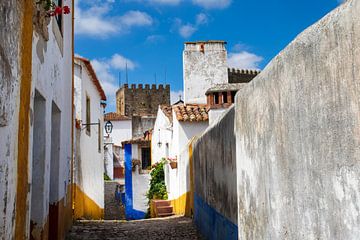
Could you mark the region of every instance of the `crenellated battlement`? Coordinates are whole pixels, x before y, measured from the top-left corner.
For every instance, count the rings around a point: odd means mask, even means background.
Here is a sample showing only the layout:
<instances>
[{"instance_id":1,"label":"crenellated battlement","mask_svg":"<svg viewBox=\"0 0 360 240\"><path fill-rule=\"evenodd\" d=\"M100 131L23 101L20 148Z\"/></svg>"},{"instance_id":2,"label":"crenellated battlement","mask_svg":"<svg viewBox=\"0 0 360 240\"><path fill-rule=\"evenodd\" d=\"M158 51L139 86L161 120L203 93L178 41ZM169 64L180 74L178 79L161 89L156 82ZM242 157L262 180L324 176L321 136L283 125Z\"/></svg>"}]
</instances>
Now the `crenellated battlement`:
<instances>
[{"instance_id":1,"label":"crenellated battlement","mask_svg":"<svg viewBox=\"0 0 360 240\"><path fill-rule=\"evenodd\" d=\"M157 109L159 105L170 104L170 85L168 84L164 85L164 84L155 85L157 84L140 84L131 84L129 88L129 84L124 84L116 93L117 108L117 112L123 115L129 116L140 115L154 115L157 113Z\"/></svg>"},{"instance_id":2,"label":"crenellated battlement","mask_svg":"<svg viewBox=\"0 0 360 240\"><path fill-rule=\"evenodd\" d=\"M150 89L150 84L144 84L146 85L141 84L135 85L137 84L131 84L129 89L129 84L123 84L123 85L118 91L122 89L142 90L157 90L155 91L162 90L170 90L170 85L168 84L161 84L157 85L155 84L151 84L151 88Z\"/></svg>"},{"instance_id":3,"label":"crenellated battlement","mask_svg":"<svg viewBox=\"0 0 360 240\"><path fill-rule=\"evenodd\" d=\"M228 72L234 74L244 74L253 75L257 75L261 72L259 70L247 69L240 69L232 68L228 68Z\"/></svg>"},{"instance_id":4,"label":"crenellated battlement","mask_svg":"<svg viewBox=\"0 0 360 240\"><path fill-rule=\"evenodd\" d=\"M260 71L258 70L256 70L242 69L228 68L228 83L244 83L249 82L260 73Z\"/></svg>"}]
</instances>

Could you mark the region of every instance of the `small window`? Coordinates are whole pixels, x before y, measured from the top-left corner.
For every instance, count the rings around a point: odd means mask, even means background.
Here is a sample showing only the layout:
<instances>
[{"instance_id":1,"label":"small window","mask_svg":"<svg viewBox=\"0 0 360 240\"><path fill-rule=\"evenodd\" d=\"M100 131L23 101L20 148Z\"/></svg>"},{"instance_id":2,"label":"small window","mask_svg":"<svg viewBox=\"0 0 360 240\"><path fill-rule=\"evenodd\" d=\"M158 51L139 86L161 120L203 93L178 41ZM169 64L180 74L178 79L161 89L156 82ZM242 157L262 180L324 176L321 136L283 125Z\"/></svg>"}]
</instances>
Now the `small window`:
<instances>
[{"instance_id":1,"label":"small window","mask_svg":"<svg viewBox=\"0 0 360 240\"><path fill-rule=\"evenodd\" d=\"M144 170L148 169L151 165L151 158L150 154L151 154L150 148L141 148L141 152L142 158L141 157L142 163L142 169Z\"/></svg>"},{"instance_id":2,"label":"small window","mask_svg":"<svg viewBox=\"0 0 360 240\"><path fill-rule=\"evenodd\" d=\"M91 123L90 103L90 99L87 95L86 100L86 125L87 123L86 128L86 132L89 136L91 132L91 127L90 123Z\"/></svg>"},{"instance_id":3,"label":"small window","mask_svg":"<svg viewBox=\"0 0 360 240\"><path fill-rule=\"evenodd\" d=\"M214 102L215 106L217 104L219 104L219 93L214 93Z\"/></svg>"},{"instance_id":4,"label":"small window","mask_svg":"<svg viewBox=\"0 0 360 240\"><path fill-rule=\"evenodd\" d=\"M227 92L225 92L222 94L223 98L223 103L228 103L227 94Z\"/></svg>"}]
</instances>

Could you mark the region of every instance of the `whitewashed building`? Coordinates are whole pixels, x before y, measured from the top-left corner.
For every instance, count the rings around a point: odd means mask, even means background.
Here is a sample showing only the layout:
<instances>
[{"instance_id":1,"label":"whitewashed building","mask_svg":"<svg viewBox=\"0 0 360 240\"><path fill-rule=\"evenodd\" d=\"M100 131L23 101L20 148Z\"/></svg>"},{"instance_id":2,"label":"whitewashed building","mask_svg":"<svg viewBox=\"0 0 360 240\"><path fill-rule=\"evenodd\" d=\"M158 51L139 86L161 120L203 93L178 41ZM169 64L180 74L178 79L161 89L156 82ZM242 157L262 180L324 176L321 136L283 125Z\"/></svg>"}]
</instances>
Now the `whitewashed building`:
<instances>
[{"instance_id":1,"label":"whitewashed building","mask_svg":"<svg viewBox=\"0 0 360 240\"><path fill-rule=\"evenodd\" d=\"M103 142L104 112L106 97L94 70L91 65L90 61L84 58L76 57L74 67L74 99L76 124L75 139L75 162L74 166L75 172L75 214L75 218L99 219L103 218L104 200L104 146Z\"/></svg>"},{"instance_id":2,"label":"whitewashed building","mask_svg":"<svg viewBox=\"0 0 360 240\"><path fill-rule=\"evenodd\" d=\"M106 143L105 150L105 169L107 176L111 179L120 179L124 178L124 150L122 146L122 142L132 138L132 122L131 118L114 112L110 112L105 114L104 119L105 122L110 121L113 126L112 132L104 135Z\"/></svg>"},{"instance_id":3,"label":"whitewashed building","mask_svg":"<svg viewBox=\"0 0 360 240\"><path fill-rule=\"evenodd\" d=\"M2 239L64 239L66 232L72 224L71 190L72 136L73 123L72 110L72 71L73 29L72 14L53 17L46 17L46 12L40 6L36 6L34 1L0 1L0 71L0 200L0 235ZM73 9L71 0L63 0L63 4L68 5Z\"/></svg>"}]
</instances>

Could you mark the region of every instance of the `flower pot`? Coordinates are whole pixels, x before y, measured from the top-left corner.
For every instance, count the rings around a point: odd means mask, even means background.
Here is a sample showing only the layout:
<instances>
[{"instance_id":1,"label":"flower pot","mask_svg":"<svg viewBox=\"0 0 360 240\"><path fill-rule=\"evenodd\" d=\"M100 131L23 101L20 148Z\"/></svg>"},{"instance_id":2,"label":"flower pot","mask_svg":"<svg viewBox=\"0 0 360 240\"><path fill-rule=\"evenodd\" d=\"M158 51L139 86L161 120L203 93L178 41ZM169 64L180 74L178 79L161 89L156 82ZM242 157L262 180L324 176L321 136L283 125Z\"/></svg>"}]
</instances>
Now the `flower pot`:
<instances>
[{"instance_id":1,"label":"flower pot","mask_svg":"<svg viewBox=\"0 0 360 240\"><path fill-rule=\"evenodd\" d=\"M177 162L170 162L170 165L172 169L178 168L177 167Z\"/></svg>"}]
</instances>

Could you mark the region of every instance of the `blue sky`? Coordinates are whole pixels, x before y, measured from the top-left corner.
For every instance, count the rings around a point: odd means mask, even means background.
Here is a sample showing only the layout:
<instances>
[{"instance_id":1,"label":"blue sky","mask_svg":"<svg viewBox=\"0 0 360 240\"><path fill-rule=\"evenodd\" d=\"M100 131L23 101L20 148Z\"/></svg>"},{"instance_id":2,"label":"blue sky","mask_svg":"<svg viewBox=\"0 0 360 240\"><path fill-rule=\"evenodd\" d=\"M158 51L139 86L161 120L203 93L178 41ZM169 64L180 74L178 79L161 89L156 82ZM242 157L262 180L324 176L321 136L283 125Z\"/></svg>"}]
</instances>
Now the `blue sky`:
<instances>
[{"instance_id":1,"label":"blue sky","mask_svg":"<svg viewBox=\"0 0 360 240\"><path fill-rule=\"evenodd\" d=\"M227 40L228 63L231 67L263 69L269 61L303 30L331 11L339 4L339 0L227 0L75 0L75 53L91 60L108 98L108 105L106 112L115 111L115 93L118 87L120 72L122 83L125 83L125 66L127 62L129 84L150 84L155 83L155 74L157 84L164 83L166 71L166 83L171 85L173 101L182 93L182 57L183 43L187 41L208 40Z\"/></svg>"}]
</instances>

